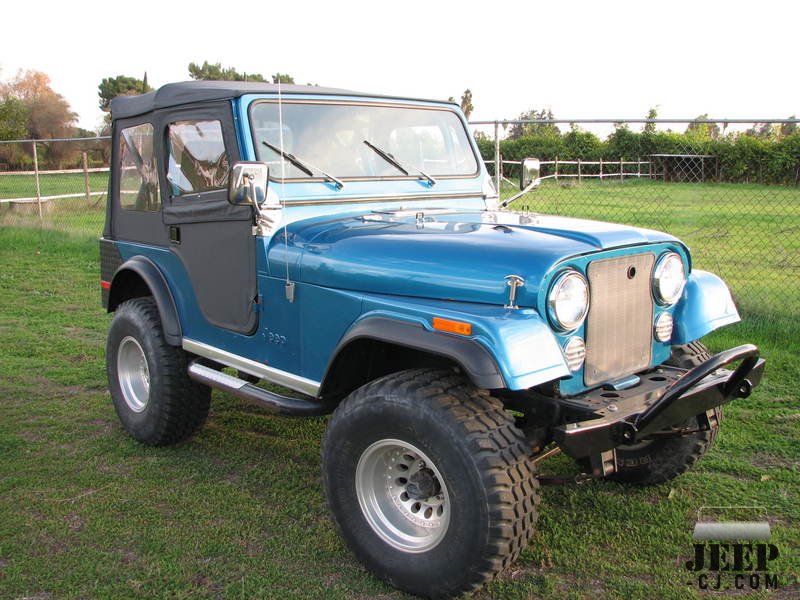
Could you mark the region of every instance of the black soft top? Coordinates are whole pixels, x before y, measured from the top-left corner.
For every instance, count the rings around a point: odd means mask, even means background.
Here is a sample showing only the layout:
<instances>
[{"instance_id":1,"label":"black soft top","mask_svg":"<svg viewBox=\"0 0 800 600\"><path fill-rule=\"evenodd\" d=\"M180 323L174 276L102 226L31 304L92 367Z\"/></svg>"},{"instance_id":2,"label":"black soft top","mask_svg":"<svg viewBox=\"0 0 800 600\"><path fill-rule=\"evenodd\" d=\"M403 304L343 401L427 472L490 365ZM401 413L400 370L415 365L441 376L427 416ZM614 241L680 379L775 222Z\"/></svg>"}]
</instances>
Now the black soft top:
<instances>
[{"instance_id":1,"label":"black soft top","mask_svg":"<svg viewBox=\"0 0 800 600\"><path fill-rule=\"evenodd\" d=\"M159 109L192 103L235 98L246 94L261 93L277 94L278 84L255 82L223 81L211 81L204 80L165 84L156 91L141 95L115 97L110 104L113 119L126 118L144 114ZM388 96L371 94L340 89L306 85L281 84L280 88L281 94L291 95L296 94L312 94L342 96L359 96L377 98L389 98ZM412 98L390 97L394 99L408 100Z\"/></svg>"}]
</instances>

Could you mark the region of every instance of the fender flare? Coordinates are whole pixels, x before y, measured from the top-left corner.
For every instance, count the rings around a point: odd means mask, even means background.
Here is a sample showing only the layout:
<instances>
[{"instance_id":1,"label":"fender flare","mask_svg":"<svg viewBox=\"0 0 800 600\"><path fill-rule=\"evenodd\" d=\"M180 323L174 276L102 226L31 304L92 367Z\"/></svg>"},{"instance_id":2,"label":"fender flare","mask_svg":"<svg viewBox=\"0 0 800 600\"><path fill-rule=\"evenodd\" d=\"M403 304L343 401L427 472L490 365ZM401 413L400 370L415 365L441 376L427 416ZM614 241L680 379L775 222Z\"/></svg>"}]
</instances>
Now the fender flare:
<instances>
[{"instance_id":1,"label":"fender flare","mask_svg":"<svg viewBox=\"0 0 800 600\"><path fill-rule=\"evenodd\" d=\"M739 315L729 289L722 279L712 273L695 269L687 279L682 298L676 307L674 316L675 324L675 329L672 340L672 344L685 344L696 340L716 329L740 321Z\"/></svg>"},{"instance_id":2,"label":"fender flare","mask_svg":"<svg viewBox=\"0 0 800 600\"><path fill-rule=\"evenodd\" d=\"M476 386L487 389L505 388L505 381L493 356L485 347L473 340L427 330L417 323L378 316L364 318L357 322L342 338L334 351L323 379L323 387L335 362L343 349L356 339L370 339L380 342L386 342L439 355L454 361L461 366Z\"/></svg>"},{"instance_id":3,"label":"fender flare","mask_svg":"<svg viewBox=\"0 0 800 600\"><path fill-rule=\"evenodd\" d=\"M135 256L122 264L115 272L111 282L109 293L108 312L113 312L123 300L119 298L122 281L131 273L140 277L148 288L156 303L161 320L166 340L171 346L181 346L182 340L182 331L177 309L175 302L166 280L160 269L149 259L143 256Z\"/></svg>"}]
</instances>

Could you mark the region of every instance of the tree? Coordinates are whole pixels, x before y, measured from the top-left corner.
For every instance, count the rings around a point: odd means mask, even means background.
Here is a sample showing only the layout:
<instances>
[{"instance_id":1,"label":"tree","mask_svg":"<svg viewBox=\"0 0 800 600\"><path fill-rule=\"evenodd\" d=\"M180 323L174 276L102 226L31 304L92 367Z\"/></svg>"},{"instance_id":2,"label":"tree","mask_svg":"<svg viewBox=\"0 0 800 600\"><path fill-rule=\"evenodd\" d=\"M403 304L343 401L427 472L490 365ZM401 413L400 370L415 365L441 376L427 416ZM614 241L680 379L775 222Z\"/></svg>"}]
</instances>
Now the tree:
<instances>
[{"instance_id":1,"label":"tree","mask_svg":"<svg viewBox=\"0 0 800 600\"><path fill-rule=\"evenodd\" d=\"M654 134L656 131L656 123L649 122L644 125L643 129L643 133L648 134ZM657 110L658 106L650 108L647 114L647 119L657 119L658 115Z\"/></svg>"},{"instance_id":2,"label":"tree","mask_svg":"<svg viewBox=\"0 0 800 600\"><path fill-rule=\"evenodd\" d=\"M472 112L474 108L472 100L473 98L472 93L470 89L466 89L461 97L460 106L466 118L469 119Z\"/></svg>"},{"instance_id":3,"label":"tree","mask_svg":"<svg viewBox=\"0 0 800 600\"><path fill-rule=\"evenodd\" d=\"M516 139L522 137L534 136L539 137L558 138L562 135L559 129L554 123L519 123L511 126L508 137L510 139ZM532 109L519 115L516 120L550 120L554 118L552 110L548 108L539 110Z\"/></svg>"},{"instance_id":4,"label":"tree","mask_svg":"<svg viewBox=\"0 0 800 600\"><path fill-rule=\"evenodd\" d=\"M782 123L780 126L780 137L783 138L793 134L798 131L798 126L796 122L791 123ZM787 118L792 119L796 119L796 115L792 115Z\"/></svg>"},{"instance_id":5,"label":"tree","mask_svg":"<svg viewBox=\"0 0 800 600\"><path fill-rule=\"evenodd\" d=\"M0 102L0 140L11 140L24 138L27 132L26 128L28 117L28 112L22 101L17 98L9 96Z\"/></svg>"},{"instance_id":6,"label":"tree","mask_svg":"<svg viewBox=\"0 0 800 600\"><path fill-rule=\"evenodd\" d=\"M701 141L712 140L719 140L721 131L718 123L708 121L708 113L697 116L695 121L688 124L686 131L687 136Z\"/></svg>"},{"instance_id":7,"label":"tree","mask_svg":"<svg viewBox=\"0 0 800 600\"><path fill-rule=\"evenodd\" d=\"M0 97L17 99L27 111L26 126L26 137L43 140L58 138L72 137L75 131L74 124L77 117L65 99L50 87L50 78L44 73L32 70L24 71L20 70L14 79L0 87ZM42 143L40 147L40 162L59 168L74 157L75 149L70 144L58 143ZM26 147L25 152L30 152Z\"/></svg>"},{"instance_id":8,"label":"tree","mask_svg":"<svg viewBox=\"0 0 800 600\"><path fill-rule=\"evenodd\" d=\"M39 139L68 137L72 134L73 125L78 116L71 109L67 101L50 87L50 78L45 73L29 70L18 72L15 78L8 83L0 86L0 96L7 98L12 97L20 101L28 113L26 128L29 137Z\"/></svg>"},{"instance_id":9,"label":"tree","mask_svg":"<svg viewBox=\"0 0 800 600\"><path fill-rule=\"evenodd\" d=\"M754 123L754 126L750 129L746 131L747 134L762 140L768 141L771 140L776 141L780 134L780 128L778 124L772 123Z\"/></svg>"},{"instance_id":10,"label":"tree","mask_svg":"<svg viewBox=\"0 0 800 600\"><path fill-rule=\"evenodd\" d=\"M100 109L107 113L110 109L110 101L117 96L121 96L141 94L153 91L147 82L147 73L142 80L130 76L120 75L113 77L104 78L98 86L99 104Z\"/></svg>"},{"instance_id":11,"label":"tree","mask_svg":"<svg viewBox=\"0 0 800 600\"><path fill-rule=\"evenodd\" d=\"M294 79L291 75L278 72L272 75L272 82L278 84L276 83L289 84L293 84L295 83Z\"/></svg>"},{"instance_id":12,"label":"tree","mask_svg":"<svg viewBox=\"0 0 800 600\"><path fill-rule=\"evenodd\" d=\"M244 81L267 82L266 78L260 74L249 74L245 72L239 73L234 67L222 67L221 63L210 64L205 60L201 66L193 62L188 65L189 75L196 80L214 80L237 81ZM291 76L278 73L277 76L286 78Z\"/></svg>"}]
</instances>

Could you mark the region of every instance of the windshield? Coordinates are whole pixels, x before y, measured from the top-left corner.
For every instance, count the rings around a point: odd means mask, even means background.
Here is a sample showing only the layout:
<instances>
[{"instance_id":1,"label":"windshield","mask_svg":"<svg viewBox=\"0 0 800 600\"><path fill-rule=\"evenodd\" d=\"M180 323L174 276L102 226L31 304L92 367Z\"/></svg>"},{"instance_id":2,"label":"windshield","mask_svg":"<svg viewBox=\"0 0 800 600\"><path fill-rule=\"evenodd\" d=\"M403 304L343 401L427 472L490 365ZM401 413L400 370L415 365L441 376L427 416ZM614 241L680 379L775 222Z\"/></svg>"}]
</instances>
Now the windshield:
<instances>
[{"instance_id":1,"label":"windshield","mask_svg":"<svg viewBox=\"0 0 800 600\"><path fill-rule=\"evenodd\" d=\"M477 174L478 166L463 124L455 112L445 109L382 105L286 101L282 104L283 122L283 150L339 178L408 177L374 152L364 141L369 142L384 149L399 160L433 176L471 176ZM280 147L280 136L277 101L261 101L252 106L250 115L258 160L268 163L272 179L282 179L279 153L269 146ZM284 161L286 179L313 177L295 164ZM416 172L409 177L418 178Z\"/></svg>"}]
</instances>

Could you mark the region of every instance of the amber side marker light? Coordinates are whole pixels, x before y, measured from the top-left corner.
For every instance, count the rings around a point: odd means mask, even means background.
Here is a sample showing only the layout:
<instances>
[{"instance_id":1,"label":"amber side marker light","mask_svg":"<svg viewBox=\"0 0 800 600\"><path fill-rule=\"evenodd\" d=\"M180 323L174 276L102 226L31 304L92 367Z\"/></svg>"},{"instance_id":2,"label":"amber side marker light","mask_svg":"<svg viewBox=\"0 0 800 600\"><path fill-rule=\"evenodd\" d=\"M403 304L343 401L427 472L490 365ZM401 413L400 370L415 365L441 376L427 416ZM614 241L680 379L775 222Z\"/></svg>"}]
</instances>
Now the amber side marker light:
<instances>
[{"instance_id":1,"label":"amber side marker light","mask_svg":"<svg viewBox=\"0 0 800 600\"><path fill-rule=\"evenodd\" d=\"M437 317L434 317L432 322L433 329L450 333L467 336L472 334L472 325L468 323L445 319Z\"/></svg>"}]
</instances>

